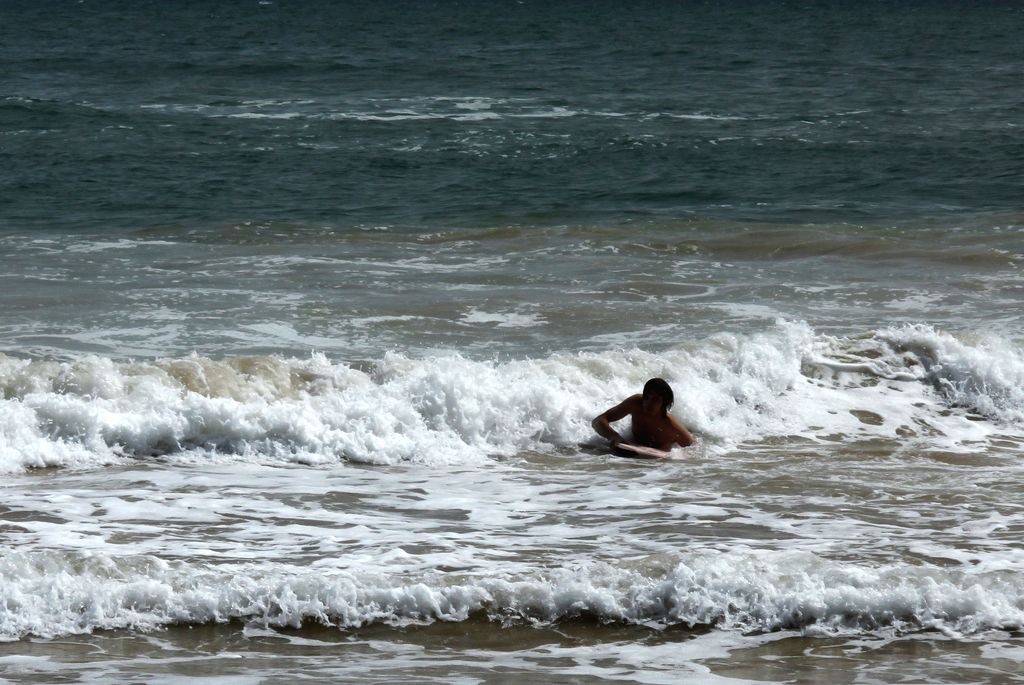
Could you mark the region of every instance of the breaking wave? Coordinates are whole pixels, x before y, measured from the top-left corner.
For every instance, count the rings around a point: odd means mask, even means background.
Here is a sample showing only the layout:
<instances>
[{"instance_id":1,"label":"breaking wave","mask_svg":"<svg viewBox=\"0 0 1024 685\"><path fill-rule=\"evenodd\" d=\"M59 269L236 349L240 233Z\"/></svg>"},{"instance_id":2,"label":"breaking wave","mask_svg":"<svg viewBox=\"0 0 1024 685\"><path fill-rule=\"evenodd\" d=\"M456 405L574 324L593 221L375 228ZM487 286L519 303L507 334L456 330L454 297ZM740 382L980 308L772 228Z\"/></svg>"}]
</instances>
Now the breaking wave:
<instances>
[{"instance_id":1,"label":"breaking wave","mask_svg":"<svg viewBox=\"0 0 1024 685\"><path fill-rule=\"evenodd\" d=\"M588 424L593 415L639 389L650 376L664 376L676 389L675 413L699 435L707 448L724 451L741 442L795 434L816 441L833 436L928 440L941 449L976 449L992 433L1018 436L1024 423L1024 353L1016 343L1002 338L969 339L919 325L885 329L852 339L817 334L804 323L780 322L773 329L750 335L719 334L657 354L637 349L504 361L471 360L455 352L422 359L390 353L371 365L350 365L316 354L307 359L242 357L214 360L199 356L143 362L121 362L93 356L63 362L0 357L0 472L51 466L87 467L136 457L184 455L325 464L339 461L463 463L525 451L570 448L595 439Z\"/></svg>"},{"instance_id":2,"label":"breaking wave","mask_svg":"<svg viewBox=\"0 0 1024 685\"><path fill-rule=\"evenodd\" d=\"M596 561L540 571L524 577L466 576L439 573L417 579L376 574L279 565L197 566L148 556L116 558L76 553L10 551L0 558L0 639L13 640L29 635L50 637L108 629L151 630L170 625L188 625L236 620L267 626L299 627L309 622L351 629L372 624L403 625L465 620L476 614L501 623L553 623L584 617L606 623L701 626L748 631L800 630L806 634L858 633L885 630L908 632L930 629L968 635L992 629L1020 630L1024 624L1024 593L1011 572L950 570L929 566L892 565L875 568L825 560L805 552L734 552L651 558L624 567Z\"/></svg>"}]
</instances>

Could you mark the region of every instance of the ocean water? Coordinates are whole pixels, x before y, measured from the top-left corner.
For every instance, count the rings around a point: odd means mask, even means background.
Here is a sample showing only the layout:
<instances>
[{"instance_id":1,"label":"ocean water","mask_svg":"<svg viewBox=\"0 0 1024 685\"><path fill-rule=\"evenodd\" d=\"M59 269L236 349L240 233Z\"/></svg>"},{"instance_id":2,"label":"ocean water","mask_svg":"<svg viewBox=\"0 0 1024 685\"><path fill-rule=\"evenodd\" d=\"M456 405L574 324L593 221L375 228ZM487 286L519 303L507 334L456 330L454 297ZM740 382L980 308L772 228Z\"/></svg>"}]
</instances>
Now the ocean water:
<instances>
[{"instance_id":1,"label":"ocean water","mask_svg":"<svg viewBox=\"0 0 1024 685\"><path fill-rule=\"evenodd\" d=\"M0 679L9 682L384 682L1015 683L1024 681L1024 194L1022 7L948 2L806 6L789 3L290 2L11 2L0 5ZM699 439L667 462L613 458L589 421L657 375L676 388L675 413Z\"/></svg>"}]
</instances>

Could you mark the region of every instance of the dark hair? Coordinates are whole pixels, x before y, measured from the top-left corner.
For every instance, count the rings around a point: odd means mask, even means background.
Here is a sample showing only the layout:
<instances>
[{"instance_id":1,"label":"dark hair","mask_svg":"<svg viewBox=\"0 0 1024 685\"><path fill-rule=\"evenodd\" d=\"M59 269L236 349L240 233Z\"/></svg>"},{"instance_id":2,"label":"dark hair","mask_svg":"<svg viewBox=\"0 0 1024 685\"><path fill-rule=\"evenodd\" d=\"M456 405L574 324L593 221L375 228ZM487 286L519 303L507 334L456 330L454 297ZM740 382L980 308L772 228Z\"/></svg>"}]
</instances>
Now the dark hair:
<instances>
[{"instance_id":1,"label":"dark hair","mask_svg":"<svg viewBox=\"0 0 1024 685\"><path fill-rule=\"evenodd\" d=\"M662 404L662 410L663 416L667 416L668 411L674 401L674 394L668 383L663 378L652 378L646 382L642 394L644 398L653 395L661 396Z\"/></svg>"}]
</instances>

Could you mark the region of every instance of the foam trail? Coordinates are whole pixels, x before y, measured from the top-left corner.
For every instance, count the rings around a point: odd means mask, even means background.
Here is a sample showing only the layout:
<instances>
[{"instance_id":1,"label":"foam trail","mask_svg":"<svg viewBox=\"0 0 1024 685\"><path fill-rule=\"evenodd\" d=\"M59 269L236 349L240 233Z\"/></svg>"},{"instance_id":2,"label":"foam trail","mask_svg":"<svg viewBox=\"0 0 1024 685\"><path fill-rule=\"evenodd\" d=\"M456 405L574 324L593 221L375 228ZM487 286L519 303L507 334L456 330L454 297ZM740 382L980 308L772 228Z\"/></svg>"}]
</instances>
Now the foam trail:
<instances>
[{"instance_id":1,"label":"foam trail","mask_svg":"<svg viewBox=\"0 0 1024 685\"><path fill-rule=\"evenodd\" d=\"M9 551L0 558L0 639L13 640L29 635L51 637L109 629L149 630L173 624L197 624L238 620L269 626L295 626L310 622L349 628L378 623L398 625L464 620L480 612L495 621L550 623L588 615L604 622L671 625L706 625L742 631L799 630L809 634L938 629L951 633L971 634L994 629L1019 630L1024 624L1024 592L1010 573L953 571L930 566L896 565L873 567L828 561L804 552L752 552L706 553L638 562L628 567L594 561L522 577L429 575L420 578L394 577L354 570L341 572L275 564L200 566L145 557L118 558L47 551L27 552Z\"/></svg>"}]
</instances>

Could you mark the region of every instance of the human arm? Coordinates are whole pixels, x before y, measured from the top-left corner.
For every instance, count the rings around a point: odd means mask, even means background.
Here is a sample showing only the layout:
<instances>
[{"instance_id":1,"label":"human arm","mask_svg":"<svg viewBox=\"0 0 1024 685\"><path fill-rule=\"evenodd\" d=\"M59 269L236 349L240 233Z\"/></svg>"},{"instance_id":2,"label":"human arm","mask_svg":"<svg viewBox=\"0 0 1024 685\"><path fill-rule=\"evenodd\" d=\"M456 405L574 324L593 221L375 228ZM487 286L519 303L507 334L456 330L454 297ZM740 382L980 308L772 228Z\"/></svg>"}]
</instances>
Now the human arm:
<instances>
[{"instance_id":1,"label":"human arm","mask_svg":"<svg viewBox=\"0 0 1024 685\"><path fill-rule=\"evenodd\" d=\"M668 418L674 432L673 439L674 443L678 444L683 447L687 447L693 444L695 440L693 436L685 426L674 416L668 414Z\"/></svg>"},{"instance_id":2,"label":"human arm","mask_svg":"<svg viewBox=\"0 0 1024 685\"><path fill-rule=\"evenodd\" d=\"M611 423L622 419L638 410L642 402L641 395L637 394L630 397L594 418L591 425L598 434L611 442L613 448L626 441L612 426Z\"/></svg>"}]
</instances>

